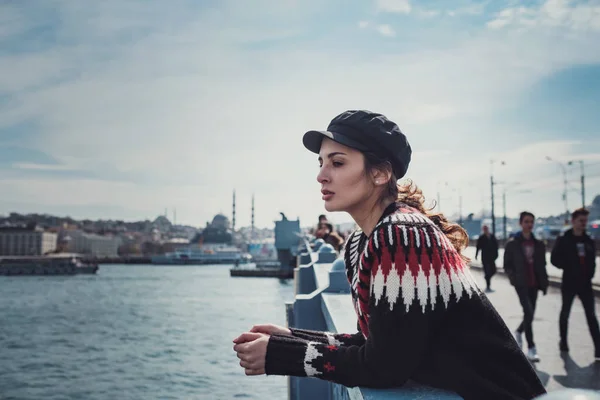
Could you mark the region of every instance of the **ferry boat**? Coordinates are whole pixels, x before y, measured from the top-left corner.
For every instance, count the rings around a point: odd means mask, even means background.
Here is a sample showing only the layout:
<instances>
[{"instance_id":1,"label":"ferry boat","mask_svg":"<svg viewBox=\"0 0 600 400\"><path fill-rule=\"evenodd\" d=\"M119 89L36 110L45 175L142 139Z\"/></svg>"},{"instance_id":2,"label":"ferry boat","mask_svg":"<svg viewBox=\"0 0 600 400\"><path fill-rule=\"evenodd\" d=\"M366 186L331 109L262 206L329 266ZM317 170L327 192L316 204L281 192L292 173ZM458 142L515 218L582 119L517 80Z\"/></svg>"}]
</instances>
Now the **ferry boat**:
<instances>
[{"instance_id":1,"label":"ferry boat","mask_svg":"<svg viewBox=\"0 0 600 400\"><path fill-rule=\"evenodd\" d=\"M55 255L37 256L6 256L0 257L0 276L57 275L97 274L98 269L98 264L92 263L84 263L79 256L70 254L53 254Z\"/></svg>"},{"instance_id":2,"label":"ferry boat","mask_svg":"<svg viewBox=\"0 0 600 400\"><path fill-rule=\"evenodd\" d=\"M225 244L206 244L204 245L192 246L181 248L163 255L159 255L151 257L151 263L158 265L197 265L220 264L234 264L236 265L249 263L253 260L251 255L243 252L237 247Z\"/></svg>"}]
</instances>

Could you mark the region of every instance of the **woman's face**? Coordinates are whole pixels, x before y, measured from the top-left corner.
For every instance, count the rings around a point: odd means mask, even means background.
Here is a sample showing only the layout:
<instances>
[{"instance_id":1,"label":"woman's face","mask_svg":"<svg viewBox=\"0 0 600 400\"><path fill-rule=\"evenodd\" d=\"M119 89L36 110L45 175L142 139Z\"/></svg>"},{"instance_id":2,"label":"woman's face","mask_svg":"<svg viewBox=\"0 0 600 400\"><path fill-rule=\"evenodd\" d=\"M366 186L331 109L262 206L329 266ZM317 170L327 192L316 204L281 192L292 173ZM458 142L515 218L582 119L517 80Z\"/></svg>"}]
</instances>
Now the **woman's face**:
<instances>
[{"instance_id":1,"label":"woman's face","mask_svg":"<svg viewBox=\"0 0 600 400\"><path fill-rule=\"evenodd\" d=\"M322 197L325 202L325 209L330 212L337 211L350 212L360 207L369 196L373 195L374 186L371 179L365 172L363 154L359 151L333 141L325 137L322 142L319 154L320 170L316 180L321 184Z\"/></svg>"}]
</instances>

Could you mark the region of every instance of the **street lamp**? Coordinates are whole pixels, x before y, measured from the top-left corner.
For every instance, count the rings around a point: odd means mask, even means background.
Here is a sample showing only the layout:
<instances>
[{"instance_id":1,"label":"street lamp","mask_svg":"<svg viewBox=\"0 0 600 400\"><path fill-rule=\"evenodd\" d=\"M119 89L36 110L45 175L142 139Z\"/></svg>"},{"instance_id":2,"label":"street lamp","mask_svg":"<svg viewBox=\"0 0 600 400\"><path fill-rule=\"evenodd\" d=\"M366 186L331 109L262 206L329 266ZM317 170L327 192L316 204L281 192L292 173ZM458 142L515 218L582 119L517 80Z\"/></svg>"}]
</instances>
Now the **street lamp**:
<instances>
[{"instance_id":1,"label":"street lamp","mask_svg":"<svg viewBox=\"0 0 600 400\"><path fill-rule=\"evenodd\" d=\"M568 204L567 191L568 184L566 166L562 163L559 161L555 160L548 156L545 157L549 161L557 163L561 168L563 175L563 183L564 187L563 192L563 199L566 213L565 214L565 218L568 218L569 212Z\"/></svg>"},{"instance_id":2,"label":"street lamp","mask_svg":"<svg viewBox=\"0 0 600 400\"><path fill-rule=\"evenodd\" d=\"M491 197L491 209L492 229L492 233L495 234L496 233L495 224L494 200L494 186L495 184L493 174L493 167L494 163L496 160L491 159L490 162L490 175ZM506 165L505 161L500 161L500 165Z\"/></svg>"},{"instance_id":3,"label":"street lamp","mask_svg":"<svg viewBox=\"0 0 600 400\"><path fill-rule=\"evenodd\" d=\"M585 193L584 172L584 161L582 160L573 160L568 162L569 167L575 163L580 163L581 175L581 189L582 207L586 208L584 207L586 206L585 197Z\"/></svg>"}]
</instances>

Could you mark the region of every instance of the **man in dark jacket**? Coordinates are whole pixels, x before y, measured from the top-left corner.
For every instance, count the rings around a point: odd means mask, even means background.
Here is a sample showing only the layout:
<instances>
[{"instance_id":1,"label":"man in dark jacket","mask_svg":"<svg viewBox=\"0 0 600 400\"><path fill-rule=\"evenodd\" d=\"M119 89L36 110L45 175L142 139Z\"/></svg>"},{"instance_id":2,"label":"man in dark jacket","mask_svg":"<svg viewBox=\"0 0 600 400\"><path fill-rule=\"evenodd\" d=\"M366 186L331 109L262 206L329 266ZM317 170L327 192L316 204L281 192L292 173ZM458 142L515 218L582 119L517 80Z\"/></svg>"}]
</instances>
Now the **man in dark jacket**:
<instances>
[{"instance_id":1,"label":"man in dark jacket","mask_svg":"<svg viewBox=\"0 0 600 400\"><path fill-rule=\"evenodd\" d=\"M548 278L546 268L546 250L543 242L535 238L532 232L535 218L532 213L525 211L520 214L519 222L522 230L506 243L504 257L504 269L509 278L510 282L515 288L524 312L524 318L520 325L515 332L515 339L522 348L522 335L524 331L529 349L527 355L530 361L535 362L540 361L533 338L532 324L539 290L546 296L548 285Z\"/></svg>"},{"instance_id":2,"label":"man in dark jacket","mask_svg":"<svg viewBox=\"0 0 600 400\"><path fill-rule=\"evenodd\" d=\"M487 225L483 225L483 234L479 237L477 241L475 259L477 259L480 250L482 254L482 265L484 270L484 274L486 282L486 292L492 292L491 285L491 278L496 272L496 267L495 262L498 256L498 244L494 235L490 233Z\"/></svg>"},{"instance_id":3,"label":"man in dark jacket","mask_svg":"<svg viewBox=\"0 0 600 400\"><path fill-rule=\"evenodd\" d=\"M559 320L560 340L559 346L560 350L565 352L569 351L567 340L568 320L574 299L577 295L582 303L585 313L589 330L595 346L595 358L600 361L600 330L595 311L595 302L592 287L592 279L594 275L596 266L596 254L594 242L585 232L588 221L589 211L583 208L574 211L571 216L572 228L566 231L557 241L552 251L551 262L554 266L563 270L561 289L562 295L562 307Z\"/></svg>"}]
</instances>

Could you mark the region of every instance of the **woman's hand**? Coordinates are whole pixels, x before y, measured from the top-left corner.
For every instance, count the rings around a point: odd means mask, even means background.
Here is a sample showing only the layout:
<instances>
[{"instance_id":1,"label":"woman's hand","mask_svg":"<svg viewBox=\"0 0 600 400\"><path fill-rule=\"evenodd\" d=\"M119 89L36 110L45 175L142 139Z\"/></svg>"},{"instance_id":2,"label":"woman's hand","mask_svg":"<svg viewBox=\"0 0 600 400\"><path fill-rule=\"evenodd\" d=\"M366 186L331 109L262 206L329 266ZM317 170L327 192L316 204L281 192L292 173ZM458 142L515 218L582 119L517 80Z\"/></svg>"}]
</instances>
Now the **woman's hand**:
<instances>
[{"instance_id":1,"label":"woman's hand","mask_svg":"<svg viewBox=\"0 0 600 400\"><path fill-rule=\"evenodd\" d=\"M264 324L260 325L255 325L251 328L250 332L261 333L269 335L280 335L291 336L292 334L290 329L280 326L272 324Z\"/></svg>"},{"instance_id":2,"label":"woman's hand","mask_svg":"<svg viewBox=\"0 0 600 400\"><path fill-rule=\"evenodd\" d=\"M266 355L269 339L269 335L263 333L249 332L244 333L234 340L235 345L233 348L240 360L240 366L244 368L246 375L260 375L265 374Z\"/></svg>"}]
</instances>

